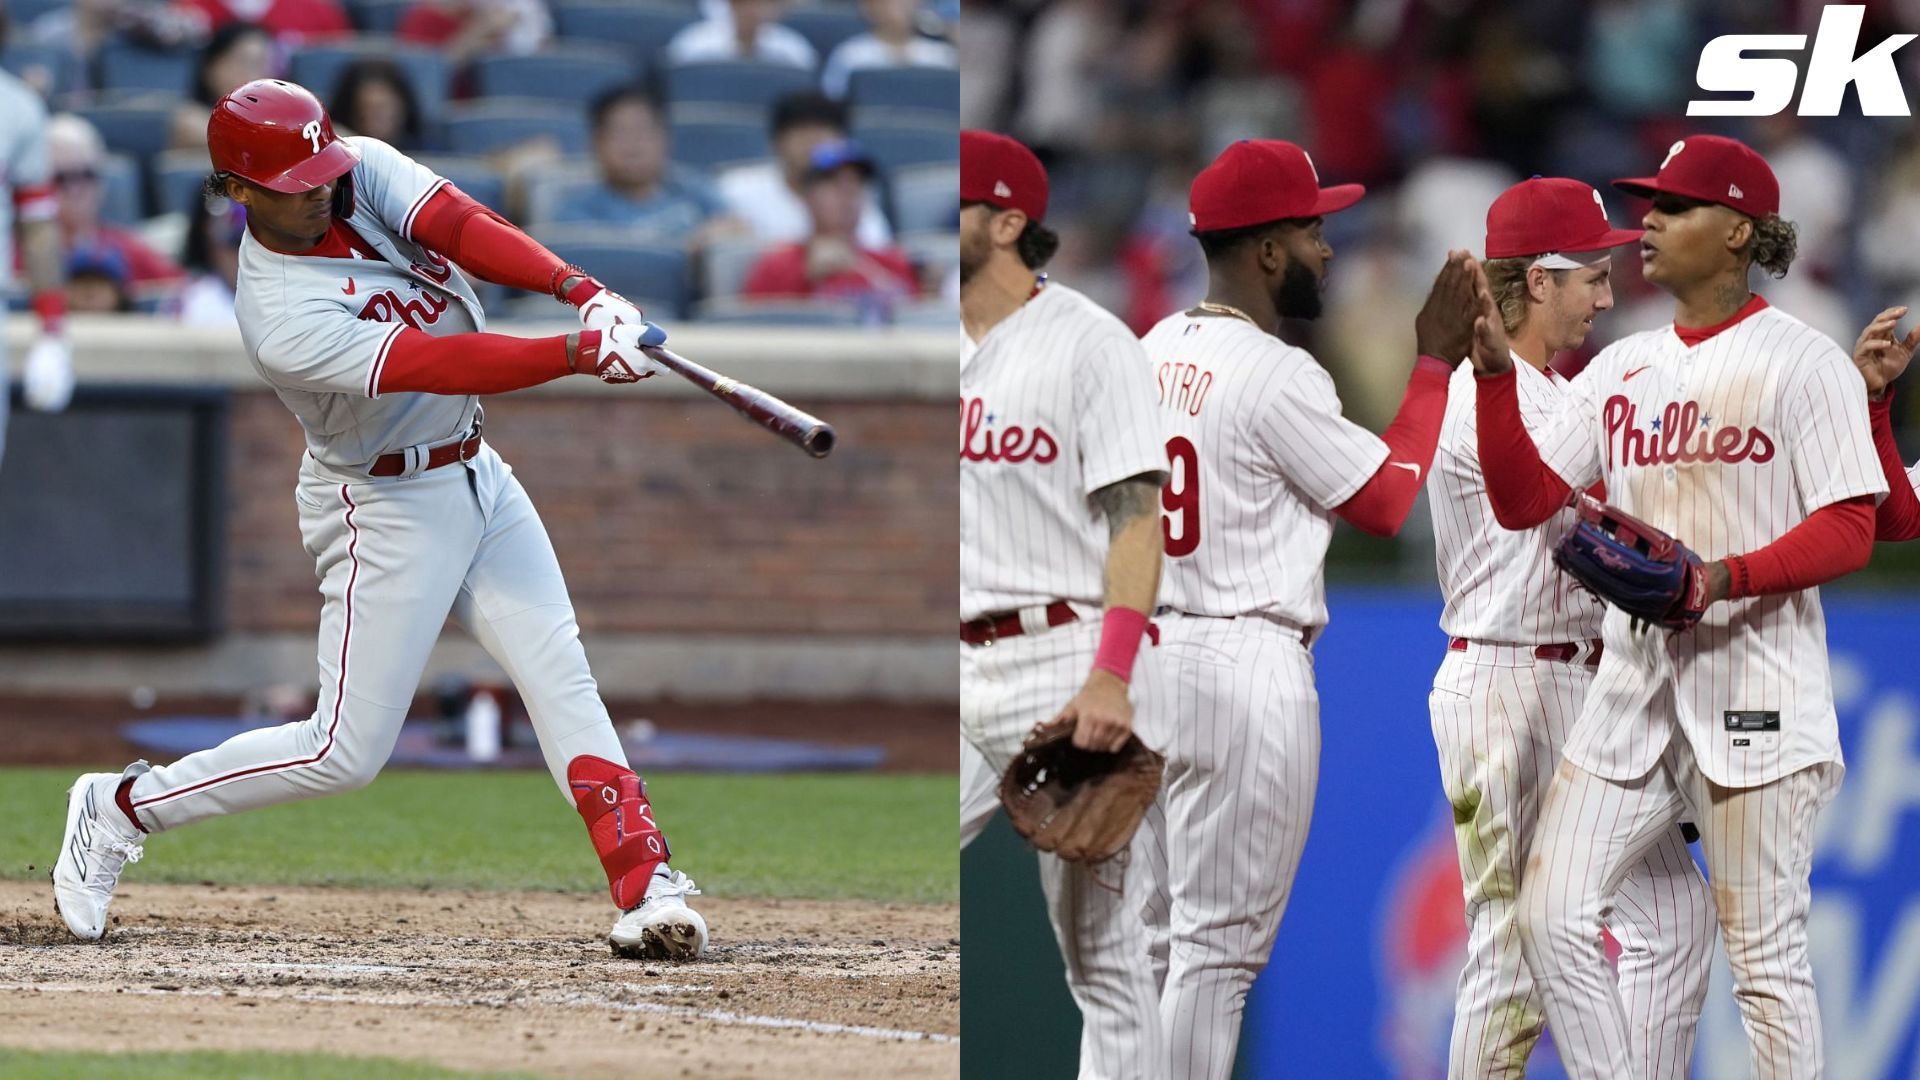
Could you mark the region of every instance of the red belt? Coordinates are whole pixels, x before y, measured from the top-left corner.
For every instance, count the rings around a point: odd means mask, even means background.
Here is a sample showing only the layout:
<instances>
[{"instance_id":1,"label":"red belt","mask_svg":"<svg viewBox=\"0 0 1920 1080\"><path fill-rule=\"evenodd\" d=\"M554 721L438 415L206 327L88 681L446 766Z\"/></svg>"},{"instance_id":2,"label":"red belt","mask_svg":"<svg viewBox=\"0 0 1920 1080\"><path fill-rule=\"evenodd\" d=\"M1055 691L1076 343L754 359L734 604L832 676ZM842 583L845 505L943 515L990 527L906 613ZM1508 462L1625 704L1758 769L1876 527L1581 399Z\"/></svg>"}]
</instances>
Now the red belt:
<instances>
[{"instance_id":1,"label":"red belt","mask_svg":"<svg viewBox=\"0 0 1920 1080\"><path fill-rule=\"evenodd\" d=\"M429 451L423 471L440 468L446 465L471 459L482 445L482 436L477 432L461 442L442 445ZM382 477L403 475L407 469L407 456L405 452L394 452L379 456L369 470L369 475Z\"/></svg>"},{"instance_id":2,"label":"red belt","mask_svg":"<svg viewBox=\"0 0 1920 1080\"><path fill-rule=\"evenodd\" d=\"M1533 655L1540 659L1563 662L1570 662L1579 655L1582 647L1581 643L1556 643L1538 645L1533 648ZM1603 652L1603 643L1597 639L1590 642L1591 652L1584 662L1590 666L1597 665ZM1455 637L1450 639L1449 647L1451 651L1466 651L1471 643L1468 638Z\"/></svg>"},{"instance_id":3,"label":"red belt","mask_svg":"<svg viewBox=\"0 0 1920 1080\"><path fill-rule=\"evenodd\" d=\"M960 641L972 645L987 644L1000 639L1019 636L1025 633L1017 611L990 615L960 624ZM1078 615L1066 601L1055 601L1045 608L1048 627L1056 627L1078 620Z\"/></svg>"}]
</instances>

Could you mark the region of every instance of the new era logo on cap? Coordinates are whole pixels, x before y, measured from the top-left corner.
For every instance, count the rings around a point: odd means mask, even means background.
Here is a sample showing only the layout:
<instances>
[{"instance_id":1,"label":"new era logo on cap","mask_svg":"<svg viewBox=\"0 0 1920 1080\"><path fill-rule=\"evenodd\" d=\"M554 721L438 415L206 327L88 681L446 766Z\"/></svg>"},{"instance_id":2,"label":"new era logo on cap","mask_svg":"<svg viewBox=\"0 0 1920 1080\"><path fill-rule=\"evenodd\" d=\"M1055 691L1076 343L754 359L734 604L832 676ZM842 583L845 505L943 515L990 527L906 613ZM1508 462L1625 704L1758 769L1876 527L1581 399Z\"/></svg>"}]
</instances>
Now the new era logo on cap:
<instances>
[{"instance_id":1,"label":"new era logo on cap","mask_svg":"<svg viewBox=\"0 0 1920 1080\"><path fill-rule=\"evenodd\" d=\"M1744 198L1744 194L1738 186L1729 184L1728 197L1736 199Z\"/></svg>"},{"instance_id":2,"label":"new era logo on cap","mask_svg":"<svg viewBox=\"0 0 1920 1080\"><path fill-rule=\"evenodd\" d=\"M986 203L997 208L1024 212L1033 221L1044 220L1049 194L1048 176L1037 157L1027 147L1009 137L981 130L964 130L960 136L961 168L960 199L962 203Z\"/></svg>"}]
</instances>

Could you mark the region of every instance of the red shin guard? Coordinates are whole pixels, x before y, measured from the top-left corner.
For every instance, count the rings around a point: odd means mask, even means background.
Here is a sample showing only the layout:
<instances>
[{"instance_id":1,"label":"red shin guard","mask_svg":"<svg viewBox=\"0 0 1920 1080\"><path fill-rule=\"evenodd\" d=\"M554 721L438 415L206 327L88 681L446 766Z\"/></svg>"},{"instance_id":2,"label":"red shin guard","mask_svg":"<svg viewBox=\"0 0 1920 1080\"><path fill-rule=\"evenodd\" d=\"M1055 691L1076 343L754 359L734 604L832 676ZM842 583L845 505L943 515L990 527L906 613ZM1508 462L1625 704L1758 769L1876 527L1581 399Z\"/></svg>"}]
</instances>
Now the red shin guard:
<instances>
[{"instance_id":1,"label":"red shin guard","mask_svg":"<svg viewBox=\"0 0 1920 1080\"><path fill-rule=\"evenodd\" d=\"M637 906L644 897L654 869L671 856L664 836L657 827L640 778L629 769L597 756L582 755L569 762L568 781L576 806L587 825L592 843L607 873L614 903L624 911Z\"/></svg>"}]
</instances>

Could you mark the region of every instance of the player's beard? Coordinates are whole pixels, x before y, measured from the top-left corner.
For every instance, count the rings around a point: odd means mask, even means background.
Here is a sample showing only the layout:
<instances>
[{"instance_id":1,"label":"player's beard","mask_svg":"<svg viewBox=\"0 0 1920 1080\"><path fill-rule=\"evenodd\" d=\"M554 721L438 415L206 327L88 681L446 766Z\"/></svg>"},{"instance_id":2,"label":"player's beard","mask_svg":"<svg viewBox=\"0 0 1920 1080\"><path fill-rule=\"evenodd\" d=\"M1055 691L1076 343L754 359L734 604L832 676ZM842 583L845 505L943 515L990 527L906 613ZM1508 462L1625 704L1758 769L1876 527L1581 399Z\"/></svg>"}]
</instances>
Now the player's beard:
<instances>
[{"instance_id":1,"label":"player's beard","mask_svg":"<svg viewBox=\"0 0 1920 1080\"><path fill-rule=\"evenodd\" d=\"M962 232L960 243L960 283L964 287L986 262L991 255L991 244L984 230L976 230L970 233Z\"/></svg>"},{"instance_id":2,"label":"player's beard","mask_svg":"<svg viewBox=\"0 0 1920 1080\"><path fill-rule=\"evenodd\" d=\"M1283 318L1311 320L1317 318L1322 312L1321 282L1319 277L1301 262L1290 260L1284 272L1275 298L1276 308Z\"/></svg>"}]
</instances>

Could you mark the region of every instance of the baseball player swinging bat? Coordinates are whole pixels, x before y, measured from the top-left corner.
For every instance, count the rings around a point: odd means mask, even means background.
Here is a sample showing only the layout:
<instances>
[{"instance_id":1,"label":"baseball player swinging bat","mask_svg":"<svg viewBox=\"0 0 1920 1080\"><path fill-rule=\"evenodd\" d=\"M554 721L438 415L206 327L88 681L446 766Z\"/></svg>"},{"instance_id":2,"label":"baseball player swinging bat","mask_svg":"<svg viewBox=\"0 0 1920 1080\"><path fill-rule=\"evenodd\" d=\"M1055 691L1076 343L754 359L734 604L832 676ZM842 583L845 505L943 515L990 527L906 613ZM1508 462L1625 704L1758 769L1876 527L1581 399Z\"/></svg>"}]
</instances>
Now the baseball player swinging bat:
<instances>
[{"instance_id":1,"label":"baseball player swinging bat","mask_svg":"<svg viewBox=\"0 0 1920 1080\"><path fill-rule=\"evenodd\" d=\"M749 419L799 447L815 458L823 458L831 452L837 437L832 426L771 394L723 375L660 346L643 346L642 351L662 367L688 380Z\"/></svg>"}]
</instances>

